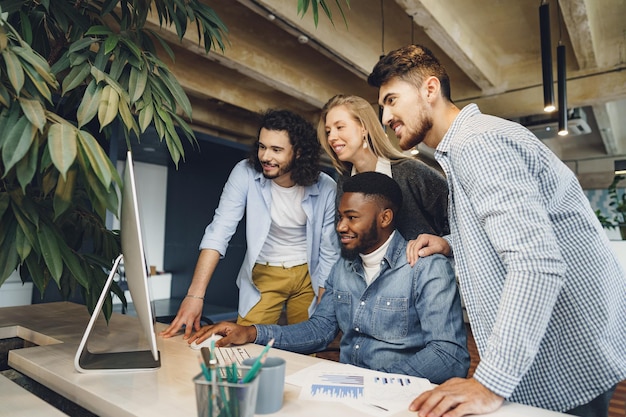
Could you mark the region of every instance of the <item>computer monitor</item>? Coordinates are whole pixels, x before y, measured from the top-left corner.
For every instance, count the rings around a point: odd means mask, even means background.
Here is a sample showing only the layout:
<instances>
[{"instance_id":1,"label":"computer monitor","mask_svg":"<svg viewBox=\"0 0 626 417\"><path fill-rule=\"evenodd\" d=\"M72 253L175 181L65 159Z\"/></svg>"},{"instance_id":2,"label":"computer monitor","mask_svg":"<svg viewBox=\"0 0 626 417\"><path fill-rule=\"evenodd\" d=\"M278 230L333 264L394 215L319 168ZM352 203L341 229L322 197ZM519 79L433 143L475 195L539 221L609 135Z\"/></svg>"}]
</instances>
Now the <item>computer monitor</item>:
<instances>
[{"instance_id":1,"label":"computer monitor","mask_svg":"<svg viewBox=\"0 0 626 417\"><path fill-rule=\"evenodd\" d=\"M154 370L160 368L160 359L157 347L154 325L155 320L150 295L148 279L148 271L144 248L132 155L130 150L127 154L122 191L120 223L121 243L122 254L115 260L84 334L74 360L76 370L80 372L108 372ZM149 350L122 351L93 353L88 350L88 339L99 315L119 265L123 260L125 275L131 296L141 327L150 346Z\"/></svg>"}]
</instances>

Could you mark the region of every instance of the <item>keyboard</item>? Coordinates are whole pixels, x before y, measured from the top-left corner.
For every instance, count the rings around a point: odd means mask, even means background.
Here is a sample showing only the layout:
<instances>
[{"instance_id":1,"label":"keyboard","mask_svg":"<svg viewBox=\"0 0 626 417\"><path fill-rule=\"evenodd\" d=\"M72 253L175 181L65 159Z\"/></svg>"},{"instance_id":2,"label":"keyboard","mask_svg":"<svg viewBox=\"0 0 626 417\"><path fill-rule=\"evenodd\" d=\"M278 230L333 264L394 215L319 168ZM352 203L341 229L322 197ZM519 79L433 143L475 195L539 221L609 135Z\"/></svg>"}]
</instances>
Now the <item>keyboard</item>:
<instances>
[{"instance_id":1,"label":"keyboard","mask_svg":"<svg viewBox=\"0 0 626 417\"><path fill-rule=\"evenodd\" d=\"M216 347L215 358L217 359L219 366L224 366L235 363L242 366L244 359L250 358L249 354L245 348L236 346L231 347Z\"/></svg>"},{"instance_id":2,"label":"keyboard","mask_svg":"<svg viewBox=\"0 0 626 417\"><path fill-rule=\"evenodd\" d=\"M215 358L217 359L220 372L223 379L227 377L225 368L223 367L233 363L237 364L238 373L238 377L241 378L244 376L241 370L241 365L243 365L243 361L248 358L250 358L250 356L246 349L242 347L235 346L233 347L217 347L215 350Z\"/></svg>"}]
</instances>

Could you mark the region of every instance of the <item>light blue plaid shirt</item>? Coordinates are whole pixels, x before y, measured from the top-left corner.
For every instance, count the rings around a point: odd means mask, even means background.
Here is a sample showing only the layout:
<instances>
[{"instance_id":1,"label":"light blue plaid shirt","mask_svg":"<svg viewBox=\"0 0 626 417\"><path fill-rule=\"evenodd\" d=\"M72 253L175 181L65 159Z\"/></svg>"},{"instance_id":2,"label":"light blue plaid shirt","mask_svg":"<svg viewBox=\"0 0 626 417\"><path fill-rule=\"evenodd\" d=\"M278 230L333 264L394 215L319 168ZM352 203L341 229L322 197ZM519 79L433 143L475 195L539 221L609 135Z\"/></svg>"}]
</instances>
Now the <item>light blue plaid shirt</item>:
<instances>
[{"instance_id":1,"label":"light blue plaid shirt","mask_svg":"<svg viewBox=\"0 0 626 417\"><path fill-rule=\"evenodd\" d=\"M512 401L563 412L588 402L626 377L626 275L610 248L606 235L596 218L574 174L528 130L518 124L481 113L476 105L470 104L462 110L437 148L435 156L446 173L450 192L449 211L451 234L448 238L452 246L462 294L480 355L480 363L473 376L490 390Z\"/></svg>"}]
</instances>

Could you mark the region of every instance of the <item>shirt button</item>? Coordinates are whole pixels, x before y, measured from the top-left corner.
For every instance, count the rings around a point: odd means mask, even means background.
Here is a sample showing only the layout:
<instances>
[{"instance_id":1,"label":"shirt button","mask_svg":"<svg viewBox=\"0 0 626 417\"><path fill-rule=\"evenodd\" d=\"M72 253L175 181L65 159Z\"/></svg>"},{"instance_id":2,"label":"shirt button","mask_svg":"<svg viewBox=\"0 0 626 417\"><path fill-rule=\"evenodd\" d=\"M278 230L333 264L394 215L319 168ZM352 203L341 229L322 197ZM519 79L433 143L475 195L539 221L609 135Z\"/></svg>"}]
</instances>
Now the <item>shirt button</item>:
<instances>
[{"instance_id":1,"label":"shirt button","mask_svg":"<svg viewBox=\"0 0 626 417\"><path fill-rule=\"evenodd\" d=\"M355 329L356 332L359 332L359 328L357 326Z\"/></svg>"},{"instance_id":2,"label":"shirt button","mask_svg":"<svg viewBox=\"0 0 626 417\"><path fill-rule=\"evenodd\" d=\"M342 297L339 295L336 297L339 299Z\"/></svg>"},{"instance_id":3,"label":"shirt button","mask_svg":"<svg viewBox=\"0 0 626 417\"><path fill-rule=\"evenodd\" d=\"M364 301L360 301L362 302L360 303L362 306L366 304L365 303Z\"/></svg>"},{"instance_id":4,"label":"shirt button","mask_svg":"<svg viewBox=\"0 0 626 417\"><path fill-rule=\"evenodd\" d=\"M358 345L359 344L355 345L355 349L359 349L361 347Z\"/></svg>"},{"instance_id":5,"label":"shirt button","mask_svg":"<svg viewBox=\"0 0 626 417\"><path fill-rule=\"evenodd\" d=\"M390 302L385 303L389 306L390 304Z\"/></svg>"}]
</instances>

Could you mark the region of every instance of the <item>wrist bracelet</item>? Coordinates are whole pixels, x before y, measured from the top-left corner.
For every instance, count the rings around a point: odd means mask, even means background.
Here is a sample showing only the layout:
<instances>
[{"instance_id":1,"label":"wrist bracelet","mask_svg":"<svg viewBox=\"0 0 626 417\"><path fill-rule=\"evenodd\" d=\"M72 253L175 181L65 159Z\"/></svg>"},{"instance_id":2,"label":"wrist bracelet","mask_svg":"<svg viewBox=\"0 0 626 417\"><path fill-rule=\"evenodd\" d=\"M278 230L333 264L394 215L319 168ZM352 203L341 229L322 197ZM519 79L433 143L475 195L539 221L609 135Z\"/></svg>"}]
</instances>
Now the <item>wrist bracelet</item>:
<instances>
[{"instance_id":1,"label":"wrist bracelet","mask_svg":"<svg viewBox=\"0 0 626 417\"><path fill-rule=\"evenodd\" d=\"M204 300L204 297L200 296L193 295L189 294L188 293L185 297L197 299Z\"/></svg>"}]
</instances>

